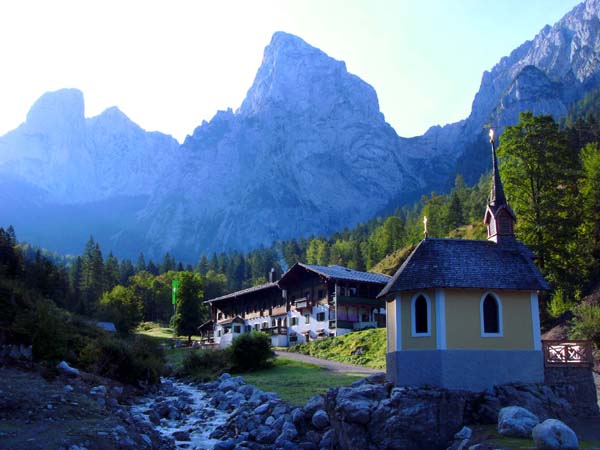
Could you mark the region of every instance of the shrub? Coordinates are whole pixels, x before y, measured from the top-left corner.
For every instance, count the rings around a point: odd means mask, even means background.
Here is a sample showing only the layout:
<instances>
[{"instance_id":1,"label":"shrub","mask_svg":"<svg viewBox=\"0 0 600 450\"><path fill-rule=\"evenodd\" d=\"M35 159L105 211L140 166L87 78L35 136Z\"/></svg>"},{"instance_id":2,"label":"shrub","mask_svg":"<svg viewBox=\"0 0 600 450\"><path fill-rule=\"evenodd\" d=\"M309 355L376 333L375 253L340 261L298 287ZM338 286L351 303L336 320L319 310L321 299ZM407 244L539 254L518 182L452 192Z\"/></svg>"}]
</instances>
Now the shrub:
<instances>
[{"instance_id":1,"label":"shrub","mask_svg":"<svg viewBox=\"0 0 600 450\"><path fill-rule=\"evenodd\" d=\"M72 315L66 311L57 307L50 300L39 300L31 310L23 310L18 312L10 329L13 341L32 345L33 357L37 360L46 360L52 362L56 362L64 359L72 362L77 359L78 352L82 347L81 342L86 339L82 332L87 327L78 328L74 326Z\"/></svg>"},{"instance_id":2,"label":"shrub","mask_svg":"<svg viewBox=\"0 0 600 450\"><path fill-rule=\"evenodd\" d=\"M231 353L230 349L215 349L209 350L201 349L197 350L193 349L188 352L183 361L183 365L182 374L201 379L208 379L216 377L225 372L231 371Z\"/></svg>"},{"instance_id":3,"label":"shrub","mask_svg":"<svg viewBox=\"0 0 600 450\"><path fill-rule=\"evenodd\" d=\"M551 302L548 307L548 311L550 315L554 318L558 318L566 312L570 310L575 306L575 302L567 298L563 290L557 289L552 296Z\"/></svg>"},{"instance_id":4,"label":"shrub","mask_svg":"<svg viewBox=\"0 0 600 450\"><path fill-rule=\"evenodd\" d=\"M574 308L573 311L575 316L572 322L570 337L576 339L587 339L592 340L596 347L600 349L600 306L588 304L581 304Z\"/></svg>"},{"instance_id":5,"label":"shrub","mask_svg":"<svg viewBox=\"0 0 600 450\"><path fill-rule=\"evenodd\" d=\"M151 338L139 335L126 340L110 336L104 336L92 342L83 350L80 361L87 369L96 373L129 384L136 385L154 384L159 382L164 371L165 355L160 345Z\"/></svg>"},{"instance_id":6,"label":"shrub","mask_svg":"<svg viewBox=\"0 0 600 450\"><path fill-rule=\"evenodd\" d=\"M271 341L270 336L265 333L254 331L251 333L246 333L239 336L233 340L231 348L231 361L234 371L245 371L252 370L268 366L274 355L271 346Z\"/></svg>"}]
</instances>

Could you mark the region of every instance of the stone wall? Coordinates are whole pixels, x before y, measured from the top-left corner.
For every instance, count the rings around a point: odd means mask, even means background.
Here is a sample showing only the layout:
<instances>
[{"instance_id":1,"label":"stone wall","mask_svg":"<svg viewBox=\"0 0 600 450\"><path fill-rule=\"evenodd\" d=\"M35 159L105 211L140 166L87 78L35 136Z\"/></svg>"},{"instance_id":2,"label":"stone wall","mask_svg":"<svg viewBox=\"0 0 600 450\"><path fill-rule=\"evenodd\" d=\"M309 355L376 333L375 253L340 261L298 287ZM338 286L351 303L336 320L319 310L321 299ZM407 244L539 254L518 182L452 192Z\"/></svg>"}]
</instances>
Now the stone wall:
<instances>
[{"instance_id":1,"label":"stone wall","mask_svg":"<svg viewBox=\"0 0 600 450\"><path fill-rule=\"evenodd\" d=\"M568 401L574 409L574 414L579 416L594 415L598 415L598 403L597 392L593 372L591 367L545 367L545 383L562 398Z\"/></svg>"}]
</instances>

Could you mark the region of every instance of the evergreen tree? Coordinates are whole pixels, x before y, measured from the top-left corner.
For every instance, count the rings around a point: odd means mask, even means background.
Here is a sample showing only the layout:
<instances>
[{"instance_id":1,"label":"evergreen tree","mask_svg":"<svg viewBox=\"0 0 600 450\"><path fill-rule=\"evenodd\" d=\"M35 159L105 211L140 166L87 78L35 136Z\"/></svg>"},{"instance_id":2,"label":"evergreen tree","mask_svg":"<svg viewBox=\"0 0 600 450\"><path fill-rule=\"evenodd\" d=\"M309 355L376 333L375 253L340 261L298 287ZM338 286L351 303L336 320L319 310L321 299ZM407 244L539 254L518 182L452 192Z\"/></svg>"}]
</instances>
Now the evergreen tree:
<instances>
[{"instance_id":1,"label":"evergreen tree","mask_svg":"<svg viewBox=\"0 0 600 450\"><path fill-rule=\"evenodd\" d=\"M121 280L119 262L117 258L116 258L111 251L104 264L104 282L105 280L104 292L108 292L112 290L115 286L119 285Z\"/></svg>"},{"instance_id":2,"label":"evergreen tree","mask_svg":"<svg viewBox=\"0 0 600 450\"><path fill-rule=\"evenodd\" d=\"M147 265L147 269L146 270L154 276L159 275L159 269L154 263L152 260L150 260Z\"/></svg>"},{"instance_id":3,"label":"evergreen tree","mask_svg":"<svg viewBox=\"0 0 600 450\"><path fill-rule=\"evenodd\" d=\"M144 271L148 270L147 269L145 258L143 252L141 252L138 257L135 267L135 272L138 273Z\"/></svg>"},{"instance_id":4,"label":"evergreen tree","mask_svg":"<svg viewBox=\"0 0 600 450\"><path fill-rule=\"evenodd\" d=\"M459 195L457 191L453 190L450 197L450 202L447 210L446 221L446 230L449 231L457 228L461 226L465 223L464 219L462 203L460 199Z\"/></svg>"},{"instance_id":5,"label":"evergreen tree","mask_svg":"<svg viewBox=\"0 0 600 450\"><path fill-rule=\"evenodd\" d=\"M123 259L120 264L119 270L119 274L120 284L124 286L129 285L129 278L135 274L135 269L130 259Z\"/></svg>"},{"instance_id":6,"label":"evergreen tree","mask_svg":"<svg viewBox=\"0 0 600 450\"><path fill-rule=\"evenodd\" d=\"M93 236L92 235L86 244L83 256L82 255L81 275L79 287L81 294L81 313L85 315L90 315L94 313L99 299L103 292L103 287L105 286L104 275L104 264L99 244L94 241Z\"/></svg>"},{"instance_id":7,"label":"evergreen tree","mask_svg":"<svg viewBox=\"0 0 600 450\"><path fill-rule=\"evenodd\" d=\"M14 228L12 225L9 225L7 229L6 228L6 233L8 238L9 244L13 246L13 247L17 245L18 242Z\"/></svg>"},{"instance_id":8,"label":"evergreen tree","mask_svg":"<svg viewBox=\"0 0 600 450\"><path fill-rule=\"evenodd\" d=\"M167 252L164 257L162 263L160 267L160 273L165 273L169 271L173 270L176 268L176 264L174 259L172 257L169 252Z\"/></svg>"},{"instance_id":9,"label":"evergreen tree","mask_svg":"<svg viewBox=\"0 0 600 450\"><path fill-rule=\"evenodd\" d=\"M197 270L202 276L206 275L206 273L210 270L210 266L209 261L206 255L204 254L203 254L200 259L198 263Z\"/></svg>"}]
</instances>

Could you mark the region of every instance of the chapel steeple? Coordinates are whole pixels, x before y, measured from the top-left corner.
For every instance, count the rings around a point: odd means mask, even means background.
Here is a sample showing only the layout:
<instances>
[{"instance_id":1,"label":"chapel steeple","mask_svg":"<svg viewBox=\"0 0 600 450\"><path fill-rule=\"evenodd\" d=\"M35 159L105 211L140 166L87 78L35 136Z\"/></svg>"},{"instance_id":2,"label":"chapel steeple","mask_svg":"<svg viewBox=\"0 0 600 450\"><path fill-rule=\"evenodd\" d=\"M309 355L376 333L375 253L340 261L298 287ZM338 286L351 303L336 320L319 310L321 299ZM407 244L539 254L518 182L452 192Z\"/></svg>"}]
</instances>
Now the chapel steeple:
<instances>
[{"instance_id":1,"label":"chapel steeple","mask_svg":"<svg viewBox=\"0 0 600 450\"><path fill-rule=\"evenodd\" d=\"M511 242L515 240L514 229L514 225L516 218L514 213L508 204L505 195L498 167L493 130L490 128L490 140L492 152L493 164L492 184L490 196L487 208L485 213L484 222L487 227L488 235L488 240L498 243L505 242Z\"/></svg>"}]
</instances>

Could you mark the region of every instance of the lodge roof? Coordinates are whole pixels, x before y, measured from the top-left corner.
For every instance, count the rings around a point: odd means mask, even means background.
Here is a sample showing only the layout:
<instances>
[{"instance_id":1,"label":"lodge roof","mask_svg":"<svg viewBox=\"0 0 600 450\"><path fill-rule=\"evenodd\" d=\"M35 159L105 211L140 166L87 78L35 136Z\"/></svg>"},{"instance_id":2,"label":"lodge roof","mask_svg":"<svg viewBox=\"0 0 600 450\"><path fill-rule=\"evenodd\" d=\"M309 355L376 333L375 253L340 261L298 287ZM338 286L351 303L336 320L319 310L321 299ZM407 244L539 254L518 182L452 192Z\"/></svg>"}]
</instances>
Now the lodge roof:
<instances>
[{"instance_id":1,"label":"lodge roof","mask_svg":"<svg viewBox=\"0 0 600 450\"><path fill-rule=\"evenodd\" d=\"M338 265L326 266L314 265L301 263L297 263L284 274L279 282L285 283L290 273L294 272L301 268L315 273L329 279L371 283L380 284L385 284L389 281L391 277L382 274L359 271Z\"/></svg>"},{"instance_id":2,"label":"lodge roof","mask_svg":"<svg viewBox=\"0 0 600 450\"><path fill-rule=\"evenodd\" d=\"M210 303L214 302L228 299L232 299L246 295L256 292L273 288L279 288L276 282L270 282L248 288L238 291L234 292L215 298L207 300L203 303Z\"/></svg>"},{"instance_id":3,"label":"lodge roof","mask_svg":"<svg viewBox=\"0 0 600 450\"><path fill-rule=\"evenodd\" d=\"M431 288L471 288L527 290L548 290L549 286L533 261L534 254L523 244L517 241L510 244L498 244L492 241L456 239L442 239L426 238L420 242L380 293L378 297L386 296L395 292Z\"/></svg>"}]
</instances>

